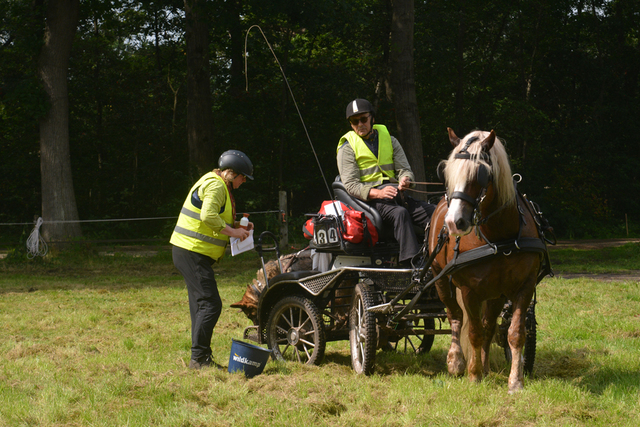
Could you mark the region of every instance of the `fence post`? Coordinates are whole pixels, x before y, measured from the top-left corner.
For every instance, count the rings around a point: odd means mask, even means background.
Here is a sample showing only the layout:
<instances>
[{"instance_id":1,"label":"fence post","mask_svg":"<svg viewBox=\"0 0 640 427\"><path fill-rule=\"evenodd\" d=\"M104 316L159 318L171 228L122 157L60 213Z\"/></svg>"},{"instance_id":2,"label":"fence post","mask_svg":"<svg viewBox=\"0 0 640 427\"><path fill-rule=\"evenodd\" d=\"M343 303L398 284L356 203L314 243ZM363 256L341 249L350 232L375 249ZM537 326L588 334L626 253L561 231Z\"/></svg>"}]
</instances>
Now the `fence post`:
<instances>
[{"instance_id":1,"label":"fence post","mask_svg":"<svg viewBox=\"0 0 640 427\"><path fill-rule=\"evenodd\" d=\"M279 198L280 220L280 248L288 247L288 232L287 209L287 195L286 191L279 191Z\"/></svg>"}]
</instances>

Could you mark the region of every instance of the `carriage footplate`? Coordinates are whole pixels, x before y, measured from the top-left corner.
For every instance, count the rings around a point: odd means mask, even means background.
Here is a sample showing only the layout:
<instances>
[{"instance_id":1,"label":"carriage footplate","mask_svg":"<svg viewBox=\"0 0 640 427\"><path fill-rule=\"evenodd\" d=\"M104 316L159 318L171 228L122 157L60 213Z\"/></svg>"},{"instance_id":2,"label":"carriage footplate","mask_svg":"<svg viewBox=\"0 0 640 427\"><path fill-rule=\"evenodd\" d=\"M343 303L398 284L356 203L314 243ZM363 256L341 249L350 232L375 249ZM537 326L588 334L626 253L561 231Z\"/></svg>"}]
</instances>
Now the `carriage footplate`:
<instances>
[{"instance_id":1,"label":"carriage footplate","mask_svg":"<svg viewBox=\"0 0 640 427\"><path fill-rule=\"evenodd\" d=\"M372 306L367 309L368 312L384 314L389 314L393 312L393 307L391 303L391 302L387 303L381 304L374 306Z\"/></svg>"}]
</instances>

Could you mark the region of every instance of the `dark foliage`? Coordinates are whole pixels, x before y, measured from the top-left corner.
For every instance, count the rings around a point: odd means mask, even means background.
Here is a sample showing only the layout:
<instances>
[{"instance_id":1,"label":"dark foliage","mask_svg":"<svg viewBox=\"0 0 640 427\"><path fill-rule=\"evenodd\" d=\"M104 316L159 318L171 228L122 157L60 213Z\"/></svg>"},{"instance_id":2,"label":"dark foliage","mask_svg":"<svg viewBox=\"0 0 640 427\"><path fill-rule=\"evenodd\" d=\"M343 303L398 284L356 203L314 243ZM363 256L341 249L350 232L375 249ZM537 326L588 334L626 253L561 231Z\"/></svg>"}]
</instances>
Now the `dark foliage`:
<instances>
[{"instance_id":1,"label":"dark foliage","mask_svg":"<svg viewBox=\"0 0 640 427\"><path fill-rule=\"evenodd\" d=\"M511 2L504 0L457 2L434 0L415 2L415 67L427 180L436 181L435 166L450 150L445 127L452 127L460 135L477 128L495 131L504 139L514 167L525 178L520 188L539 204L561 238L625 236L625 216L631 225L631 233L638 234L640 181L638 175L640 120L640 4L630 0L601 1ZM292 239L301 240L299 224L329 196L323 177L330 183L336 175L335 150L339 137L348 130L343 107L353 97L366 97L378 104L377 120L394 130L394 111L381 92L388 60L389 2L368 0L274 1L239 0L207 3L211 20L210 47L215 155L231 147L245 151L254 162L256 179L237 191L238 212L278 210L278 191L287 191ZM81 21L73 48L70 69L70 143L77 204L82 220L176 216L191 183L197 179L194 167L188 164L186 133L186 67L183 1L116 0L111 2L89 1L81 3ZM43 16L35 1L9 1L0 11L0 222L30 222L40 211L38 120L48 109L36 73L36 58L42 42ZM174 220L83 223L85 237L111 239L168 238ZM310 138L310 142L278 66L259 30L246 31L253 25L260 25L284 69ZM253 215L259 229L277 230L276 214ZM25 227L1 227L2 245L16 242ZM245 36L247 44L247 75L244 71Z\"/></svg>"}]
</instances>

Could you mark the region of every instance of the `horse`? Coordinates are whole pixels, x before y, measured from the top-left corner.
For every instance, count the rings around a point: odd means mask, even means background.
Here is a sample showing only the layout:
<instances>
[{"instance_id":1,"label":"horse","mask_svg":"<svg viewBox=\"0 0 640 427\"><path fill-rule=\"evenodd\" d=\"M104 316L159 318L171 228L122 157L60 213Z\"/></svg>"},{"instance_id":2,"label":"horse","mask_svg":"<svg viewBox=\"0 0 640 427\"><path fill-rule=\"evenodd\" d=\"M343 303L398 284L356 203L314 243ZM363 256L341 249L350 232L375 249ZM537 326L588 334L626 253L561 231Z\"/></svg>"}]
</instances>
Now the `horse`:
<instances>
[{"instance_id":1,"label":"horse","mask_svg":"<svg viewBox=\"0 0 640 427\"><path fill-rule=\"evenodd\" d=\"M529 205L517 192L505 148L495 132L473 131L461 139L448 127L449 138L454 148L448 158L439 165L447 190L434 212L431 222L431 234L428 239L430 253L439 250L431 265L435 277L450 263L467 255L466 265L437 280L435 284L439 297L446 306L451 329L451 344L447 356L447 366L449 373L455 376L463 376L466 367L471 381L478 382L489 372L489 351L499 315L507 298L513 302L513 316L508 332L508 343L511 349L512 361L508 384L509 395L523 389L523 349L525 341L525 316L536 287L543 257L536 242L541 238ZM466 366L464 354L460 343L463 318L463 310L456 299L456 287L466 308L469 325L468 338L471 349ZM481 259L472 259L475 253L491 254ZM532 243L536 250L528 250L522 242Z\"/></svg>"}]
</instances>

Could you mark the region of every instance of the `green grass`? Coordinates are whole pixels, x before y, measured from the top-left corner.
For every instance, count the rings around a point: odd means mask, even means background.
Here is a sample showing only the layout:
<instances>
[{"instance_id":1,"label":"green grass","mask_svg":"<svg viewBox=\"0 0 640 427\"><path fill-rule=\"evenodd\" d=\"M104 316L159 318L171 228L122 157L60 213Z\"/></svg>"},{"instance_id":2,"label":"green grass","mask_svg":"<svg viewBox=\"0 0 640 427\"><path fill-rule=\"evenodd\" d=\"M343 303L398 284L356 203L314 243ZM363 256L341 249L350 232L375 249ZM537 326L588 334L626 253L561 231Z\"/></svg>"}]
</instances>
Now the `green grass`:
<instances>
[{"instance_id":1,"label":"green grass","mask_svg":"<svg viewBox=\"0 0 640 427\"><path fill-rule=\"evenodd\" d=\"M551 247L550 254L552 265L554 269L567 273L623 273L632 270L640 270L640 243L628 243L618 247L608 247L600 249L556 249Z\"/></svg>"},{"instance_id":2,"label":"green grass","mask_svg":"<svg viewBox=\"0 0 640 427\"><path fill-rule=\"evenodd\" d=\"M375 374L369 377L355 375L350 367L348 341L329 343L324 363L319 367L269 362L263 374L251 379L215 370L188 371L190 340L187 295L183 280L174 268L168 251L152 257L98 256L87 250L67 256L29 262L0 261L0 426L260 426L264 425L375 426L637 426L640 418L640 282L607 282L579 279L545 279L538 287L538 344L534 374L526 378L524 393L507 395L508 370L500 347L493 348L492 373L480 384L471 384L467 378L451 378L446 372L447 336L437 336L431 353L421 356L378 353ZM213 346L215 360L227 365L232 338L241 338L243 329L251 322L228 305L240 299L260 264L254 253L224 260L215 268L225 308L214 333ZM561 258L579 269L594 263L607 272L615 256L586 261L594 253L585 251Z\"/></svg>"}]
</instances>

